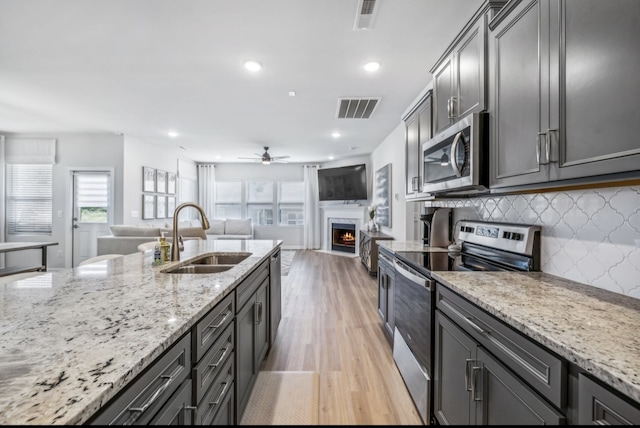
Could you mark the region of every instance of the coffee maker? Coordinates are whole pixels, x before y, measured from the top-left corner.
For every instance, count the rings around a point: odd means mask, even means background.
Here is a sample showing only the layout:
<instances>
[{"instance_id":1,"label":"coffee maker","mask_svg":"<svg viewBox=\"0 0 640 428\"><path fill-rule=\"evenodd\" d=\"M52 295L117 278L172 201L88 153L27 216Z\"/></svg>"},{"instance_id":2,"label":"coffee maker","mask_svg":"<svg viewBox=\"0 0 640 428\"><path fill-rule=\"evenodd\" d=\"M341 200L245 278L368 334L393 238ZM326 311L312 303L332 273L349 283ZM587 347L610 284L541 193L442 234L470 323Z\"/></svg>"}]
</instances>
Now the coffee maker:
<instances>
[{"instance_id":1,"label":"coffee maker","mask_svg":"<svg viewBox=\"0 0 640 428\"><path fill-rule=\"evenodd\" d=\"M451 242L451 219L452 215L451 208L443 208L425 207L425 212L419 217L423 224L423 236L422 240L424 246L437 247L448 247Z\"/></svg>"}]
</instances>

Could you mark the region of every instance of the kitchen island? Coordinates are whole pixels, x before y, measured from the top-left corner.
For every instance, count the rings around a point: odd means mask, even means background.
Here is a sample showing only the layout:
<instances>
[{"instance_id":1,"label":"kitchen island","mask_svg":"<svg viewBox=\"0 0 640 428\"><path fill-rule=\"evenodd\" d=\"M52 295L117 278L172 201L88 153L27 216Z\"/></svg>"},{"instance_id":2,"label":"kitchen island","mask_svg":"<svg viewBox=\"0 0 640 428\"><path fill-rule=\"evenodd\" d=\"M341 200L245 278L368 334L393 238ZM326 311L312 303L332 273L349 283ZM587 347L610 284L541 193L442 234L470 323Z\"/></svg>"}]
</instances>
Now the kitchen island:
<instances>
[{"instance_id":1,"label":"kitchen island","mask_svg":"<svg viewBox=\"0 0 640 428\"><path fill-rule=\"evenodd\" d=\"M76 268L50 272L3 286L3 303L0 315L0 424L81 424L86 422L120 391L230 293L259 265L267 260L281 245L281 240L211 241L185 241L181 261L152 265L152 251L133 254ZM213 274L169 274L162 271L188 263L190 259L209 252L231 253L248 252L250 256L229 270Z\"/></svg>"}]
</instances>

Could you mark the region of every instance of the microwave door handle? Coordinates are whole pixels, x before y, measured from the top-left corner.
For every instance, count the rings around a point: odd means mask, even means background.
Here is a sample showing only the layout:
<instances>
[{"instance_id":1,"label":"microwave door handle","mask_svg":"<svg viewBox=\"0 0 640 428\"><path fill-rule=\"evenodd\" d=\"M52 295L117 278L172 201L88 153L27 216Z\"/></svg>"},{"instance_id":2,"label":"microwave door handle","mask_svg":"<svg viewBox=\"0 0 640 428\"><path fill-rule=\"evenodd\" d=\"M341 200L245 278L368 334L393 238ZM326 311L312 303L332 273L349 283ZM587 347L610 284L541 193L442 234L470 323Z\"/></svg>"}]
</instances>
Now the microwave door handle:
<instances>
[{"instance_id":1,"label":"microwave door handle","mask_svg":"<svg viewBox=\"0 0 640 428\"><path fill-rule=\"evenodd\" d=\"M461 139L463 138L463 132L461 131L456 134L456 135L452 144L450 152L450 158L451 164L457 177L461 177L462 173L461 169L457 163L456 152Z\"/></svg>"}]
</instances>

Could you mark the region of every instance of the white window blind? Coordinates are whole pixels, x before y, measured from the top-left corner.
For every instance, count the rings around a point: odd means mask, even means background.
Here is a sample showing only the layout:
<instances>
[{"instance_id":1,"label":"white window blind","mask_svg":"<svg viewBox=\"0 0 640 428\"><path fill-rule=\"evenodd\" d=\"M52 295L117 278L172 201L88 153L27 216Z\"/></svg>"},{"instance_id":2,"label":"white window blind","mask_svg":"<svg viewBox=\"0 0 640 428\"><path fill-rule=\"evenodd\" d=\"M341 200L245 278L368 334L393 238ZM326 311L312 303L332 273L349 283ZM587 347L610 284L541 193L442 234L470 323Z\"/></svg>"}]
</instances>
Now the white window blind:
<instances>
[{"instance_id":1,"label":"white window blind","mask_svg":"<svg viewBox=\"0 0 640 428\"><path fill-rule=\"evenodd\" d=\"M258 225L273 225L273 219L274 187L273 182L247 182L247 196L246 200L247 214L252 220L253 224Z\"/></svg>"},{"instance_id":2,"label":"white window blind","mask_svg":"<svg viewBox=\"0 0 640 428\"><path fill-rule=\"evenodd\" d=\"M226 182L216 181L215 188L215 218L242 218L242 182Z\"/></svg>"},{"instance_id":3,"label":"white window blind","mask_svg":"<svg viewBox=\"0 0 640 428\"><path fill-rule=\"evenodd\" d=\"M16 164L7 164L6 168L6 202L7 234L32 233L52 233L52 177L53 167L49 164L28 165Z\"/></svg>"},{"instance_id":4,"label":"white window blind","mask_svg":"<svg viewBox=\"0 0 640 428\"><path fill-rule=\"evenodd\" d=\"M102 173L97 174L87 173L83 173L75 175L76 183L75 194L76 200L76 205L79 210L79 220L82 222L107 223L108 219L109 195L109 175Z\"/></svg>"},{"instance_id":5,"label":"white window blind","mask_svg":"<svg viewBox=\"0 0 640 428\"><path fill-rule=\"evenodd\" d=\"M279 225L304 225L304 182L278 182L278 205Z\"/></svg>"}]
</instances>

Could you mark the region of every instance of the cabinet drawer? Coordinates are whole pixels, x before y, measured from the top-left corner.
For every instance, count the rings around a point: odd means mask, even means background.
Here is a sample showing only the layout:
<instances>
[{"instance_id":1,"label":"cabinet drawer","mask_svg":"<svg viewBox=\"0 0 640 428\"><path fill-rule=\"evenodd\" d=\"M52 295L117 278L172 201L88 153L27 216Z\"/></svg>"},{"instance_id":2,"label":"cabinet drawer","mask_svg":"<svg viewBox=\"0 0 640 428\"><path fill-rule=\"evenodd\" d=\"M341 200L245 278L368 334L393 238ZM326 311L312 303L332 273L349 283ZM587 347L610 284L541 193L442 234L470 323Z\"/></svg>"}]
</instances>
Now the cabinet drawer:
<instances>
[{"instance_id":1,"label":"cabinet drawer","mask_svg":"<svg viewBox=\"0 0 640 428\"><path fill-rule=\"evenodd\" d=\"M578 382L579 388L578 425L640 425L640 408L638 404L633 405L629 399L611 391L607 387L603 386L581 373L580 372Z\"/></svg>"},{"instance_id":2,"label":"cabinet drawer","mask_svg":"<svg viewBox=\"0 0 640 428\"><path fill-rule=\"evenodd\" d=\"M109 403L91 423L101 425L148 424L155 415L165 404L171 396L188 376L191 368L191 334L188 333L160 357L143 373L132 382L122 393Z\"/></svg>"},{"instance_id":3,"label":"cabinet drawer","mask_svg":"<svg viewBox=\"0 0 640 428\"><path fill-rule=\"evenodd\" d=\"M199 361L212 345L224 329L232 322L235 312L234 303L234 293L231 293L220 302L204 317L194 326L194 347L193 352L195 361Z\"/></svg>"},{"instance_id":4,"label":"cabinet drawer","mask_svg":"<svg viewBox=\"0 0 640 428\"><path fill-rule=\"evenodd\" d=\"M268 277L269 271L269 260L266 260L257 267L236 289L236 309L240 310L244 305L253 295L256 289L260 286L264 279Z\"/></svg>"},{"instance_id":5,"label":"cabinet drawer","mask_svg":"<svg viewBox=\"0 0 640 428\"><path fill-rule=\"evenodd\" d=\"M212 384L205 394L202 400L198 405L194 423L196 425L209 425L214 419L220 408L222 408L226 398L234 388L234 359L232 354L227 360Z\"/></svg>"},{"instance_id":6,"label":"cabinet drawer","mask_svg":"<svg viewBox=\"0 0 640 428\"><path fill-rule=\"evenodd\" d=\"M463 329L531 386L558 408L563 409L566 405L567 366L566 361L557 356L550 351L530 339L447 288L438 283L437 287L436 304L441 311L446 314Z\"/></svg>"},{"instance_id":7,"label":"cabinet drawer","mask_svg":"<svg viewBox=\"0 0 640 428\"><path fill-rule=\"evenodd\" d=\"M233 355L234 347L234 324L232 323L227 326L225 331L221 334L202 359L198 363L193 372L194 392L196 399L196 403L199 403L204 394L217 376L229 356Z\"/></svg>"}]
</instances>

